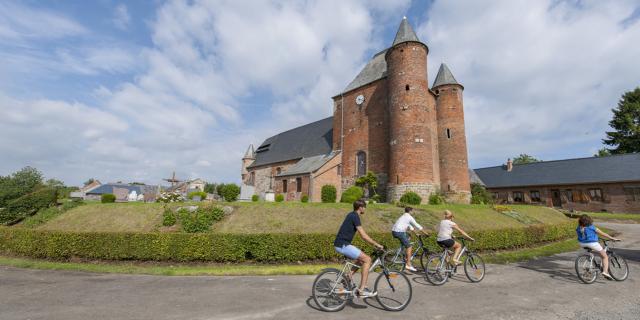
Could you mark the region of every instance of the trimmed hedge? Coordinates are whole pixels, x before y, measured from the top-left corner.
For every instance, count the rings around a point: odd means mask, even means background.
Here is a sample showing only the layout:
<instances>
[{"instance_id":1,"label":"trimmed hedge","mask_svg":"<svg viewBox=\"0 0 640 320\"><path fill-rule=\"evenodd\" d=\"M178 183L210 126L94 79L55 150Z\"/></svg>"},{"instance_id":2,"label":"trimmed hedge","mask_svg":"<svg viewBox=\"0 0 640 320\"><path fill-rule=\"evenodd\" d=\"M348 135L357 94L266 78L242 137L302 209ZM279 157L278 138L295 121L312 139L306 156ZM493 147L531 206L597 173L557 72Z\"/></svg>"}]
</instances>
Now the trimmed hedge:
<instances>
[{"instance_id":1,"label":"trimmed hedge","mask_svg":"<svg viewBox=\"0 0 640 320\"><path fill-rule=\"evenodd\" d=\"M12 224L20 221L25 218L36 214L39 210L44 209L57 204L57 191L53 188L43 188L33 192L22 196L16 199L9 201L4 209L0 209L0 224Z\"/></svg>"},{"instance_id":2,"label":"trimmed hedge","mask_svg":"<svg viewBox=\"0 0 640 320\"><path fill-rule=\"evenodd\" d=\"M116 199L116 198L114 194L102 194L101 197L101 203L114 203Z\"/></svg>"},{"instance_id":3,"label":"trimmed hedge","mask_svg":"<svg viewBox=\"0 0 640 320\"><path fill-rule=\"evenodd\" d=\"M337 190L335 186L331 185L323 185L321 189L321 201L324 203L335 203L337 198Z\"/></svg>"},{"instance_id":4,"label":"trimmed hedge","mask_svg":"<svg viewBox=\"0 0 640 320\"><path fill-rule=\"evenodd\" d=\"M362 188L356 186L352 186L345 190L342 194L340 202L343 203L352 203L362 198L364 194L364 192Z\"/></svg>"},{"instance_id":5,"label":"trimmed hedge","mask_svg":"<svg viewBox=\"0 0 640 320\"><path fill-rule=\"evenodd\" d=\"M422 198L415 192L411 191L408 191L402 195L400 199L400 203L414 205L418 205L422 202Z\"/></svg>"},{"instance_id":6,"label":"trimmed hedge","mask_svg":"<svg viewBox=\"0 0 640 320\"><path fill-rule=\"evenodd\" d=\"M287 262L317 260L333 260L340 257L333 248L334 234L226 234L204 233L191 234L183 233L113 233L48 231L10 227L0 227L0 253L38 258L65 259L76 257L91 259L124 260L190 261L242 262L246 260L264 262ZM471 243L472 248L479 250L509 249L528 246L539 243L569 238L575 235L575 222L570 222L559 225L537 225L524 228L516 228L470 232L477 242ZM390 233L370 233L375 240L388 247L393 248L400 246ZM357 237L353 244L370 252L371 247ZM427 243L431 250L439 250L433 234Z\"/></svg>"}]
</instances>

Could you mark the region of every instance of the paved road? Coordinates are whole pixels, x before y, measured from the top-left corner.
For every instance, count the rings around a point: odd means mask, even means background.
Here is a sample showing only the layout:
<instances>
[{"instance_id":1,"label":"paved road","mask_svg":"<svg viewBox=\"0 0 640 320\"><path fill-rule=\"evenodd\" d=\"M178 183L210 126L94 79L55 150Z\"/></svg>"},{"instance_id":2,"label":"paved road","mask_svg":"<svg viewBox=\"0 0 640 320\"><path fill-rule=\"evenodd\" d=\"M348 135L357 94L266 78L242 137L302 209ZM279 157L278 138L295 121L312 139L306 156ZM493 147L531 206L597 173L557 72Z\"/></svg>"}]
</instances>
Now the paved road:
<instances>
[{"instance_id":1,"label":"paved road","mask_svg":"<svg viewBox=\"0 0 640 320\"><path fill-rule=\"evenodd\" d=\"M621 231L624 239L619 251L630 261L631 276L626 282L613 282L600 279L590 286L580 283L573 270L574 253L563 254L525 263L505 265L488 265L486 279L478 284L470 284L461 274L442 287L431 286L418 276L412 276L414 291L413 301L407 309L399 314L382 311L374 301L346 307L342 312L328 314L317 310L309 296L313 276L255 277L174 277L106 274L34 270L0 267L0 320L25 319L92 319L292 319L387 319L393 317L400 319L640 319L640 225L609 224L608 227Z\"/></svg>"}]
</instances>

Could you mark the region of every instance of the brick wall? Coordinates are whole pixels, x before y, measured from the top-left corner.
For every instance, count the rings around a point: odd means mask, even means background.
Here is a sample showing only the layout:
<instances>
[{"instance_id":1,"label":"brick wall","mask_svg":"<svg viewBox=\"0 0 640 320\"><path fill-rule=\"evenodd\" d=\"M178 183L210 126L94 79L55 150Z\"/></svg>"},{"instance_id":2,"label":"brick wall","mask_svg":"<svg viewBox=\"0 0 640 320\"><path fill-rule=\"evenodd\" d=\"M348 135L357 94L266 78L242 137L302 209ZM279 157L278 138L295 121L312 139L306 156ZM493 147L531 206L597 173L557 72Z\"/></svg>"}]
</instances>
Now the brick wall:
<instances>
[{"instance_id":1,"label":"brick wall","mask_svg":"<svg viewBox=\"0 0 640 320\"><path fill-rule=\"evenodd\" d=\"M387 89L389 93L388 103L389 113L389 142L390 148L388 177L389 181L387 197L388 201L396 200L407 190L412 190L424 197L428 197L439 185L439 174L437 144L437 133L435 99L429 90L427 75L427 47L419 43L409 42L397 45L388 51L386 58L388 70Z\"/></svg>"},{"instance_id":2,"label":"brick wall","mask_svg":"<svg viewBox=\"0 0 640 320\"><path fill-rule=\"evenodd\" d=\"M310 197L310 201L315 202L321 202L321 187L328 184L336 187L337 195L337 200L339 200L341 196L342 189L341 184L341 178L338 171L338 167L341 163L341 159L340 155L337 155L314 173L311 180L311 185L310 190L311 195Z\"/></svg>"},{"instance_id":3,"label":"brick wall","mask_svg":"<svg viewBox=\"0 0 640 320\"><path fill-rule=\"evenodd\" d=\"M462 94L463 90L462 86L456 85L443 85L436 88L437 98L436 102L437 110L438 142L440 177L440 183L441 189L445 194L450 202L470 203L470 190L465 129Z\"/></svg>"},{"instance_id":4,"label":"brick wall","mask_svg":"<svg viewBox=\"0 0 640 320\"><path fill-rule=\"evenodd\" d=\"M524 203L531 204L538 204L553 207L553 191L557 189L560 193L560 201L562 209L595 212L602 212L600 211L627 213L640 213L640 201L631 200L625 192L625 187L632 186L640 186L640 181L629 183L608 183L596 184L574 185L531 187L515 188L509 188L487 189L491 192L497 192L499 195L498 203L514 203L513 196L513 192L522 192L524 195ZM603 198L602 201L594 200L589 196L589 189L601 189ZM531 195L531 191L536 191L540 192L541 202L532 202ZM567 195L569 190L571 191L570 196Z\"/></svg>"}]
</instances>

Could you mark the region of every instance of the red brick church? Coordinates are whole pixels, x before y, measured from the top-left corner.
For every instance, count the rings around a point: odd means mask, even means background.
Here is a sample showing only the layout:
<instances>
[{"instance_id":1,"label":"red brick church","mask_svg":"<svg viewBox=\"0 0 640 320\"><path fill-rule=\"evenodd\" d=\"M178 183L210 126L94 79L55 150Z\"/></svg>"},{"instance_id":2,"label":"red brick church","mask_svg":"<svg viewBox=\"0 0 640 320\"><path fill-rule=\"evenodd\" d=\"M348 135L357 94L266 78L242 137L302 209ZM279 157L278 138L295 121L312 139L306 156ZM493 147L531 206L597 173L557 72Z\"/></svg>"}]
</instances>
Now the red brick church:
<instances>
[{"instance_id":1,"label":"red brick church","mask_svg":"<svg viewBox=\"0 0 640 320\"><path fill-rule=\"evenodd\" d=\"M320 188L326 184L333 184L339 192L353 185L357 178L371 171L378 176L380 183L378 193L386 197L387 201L398 200L405 192L415 191L425 199L432 194L441 190L451 202L469 203L470 189L463 107L463 86L458 83L446 65L442 64L431 87L428 80L427 60L429 49L425 43L419 40L408 21L404 18L390 47L375 54L356 77L338 94L333 97L333 116L279 134L267 139L255 149L251 145L242 160L243 196L284 194L287 200L297 200L306 195L313 201L320 201Z\"/></svg>"}]
</instances>

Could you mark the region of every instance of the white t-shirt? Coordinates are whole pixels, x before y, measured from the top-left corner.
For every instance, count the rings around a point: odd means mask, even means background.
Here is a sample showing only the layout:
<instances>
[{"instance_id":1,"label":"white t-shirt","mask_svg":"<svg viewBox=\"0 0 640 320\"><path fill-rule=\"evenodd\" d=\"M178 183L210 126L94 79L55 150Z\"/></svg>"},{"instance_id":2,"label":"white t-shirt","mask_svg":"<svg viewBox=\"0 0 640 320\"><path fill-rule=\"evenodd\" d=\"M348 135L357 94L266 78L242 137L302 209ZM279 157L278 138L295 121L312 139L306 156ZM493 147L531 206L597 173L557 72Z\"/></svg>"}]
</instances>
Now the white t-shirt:
<instances>
[{"instance_id":1,"label":"white t-shirt","mask_svg":"<svg viewBox=\"0 0 640 320\"><path fill-rule=\"evenodd\" d=\"M414 218L408 213L404 213L395 223L393 226L392 231L397 232L405 232L408 230L406 229L414 230L414 227L418 229L418 230L422 230L423 228L422 226L418 224Z\"/></svg>"},{"instance_id":2,"label":"white t-shirt","mask_svg":"<svg viewBox=\"0 0 640 320\"><path fill-rule=\"evenodd\" d=\"M456 223L450 220L445 220L441 221L439 225L438 232L437 241L443 241L448 239L452 239L453 226L456 226Z\"/></svg>"}]
</instances>

